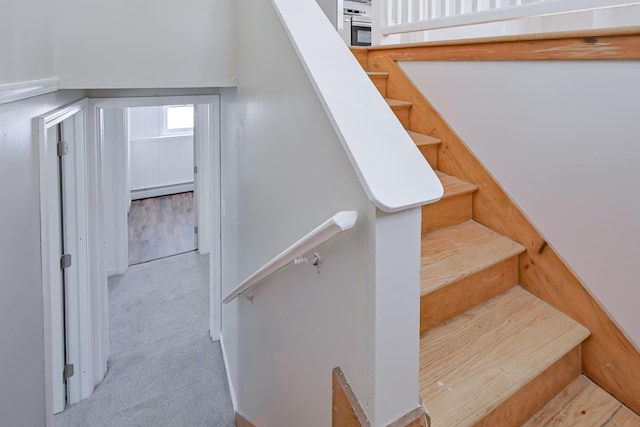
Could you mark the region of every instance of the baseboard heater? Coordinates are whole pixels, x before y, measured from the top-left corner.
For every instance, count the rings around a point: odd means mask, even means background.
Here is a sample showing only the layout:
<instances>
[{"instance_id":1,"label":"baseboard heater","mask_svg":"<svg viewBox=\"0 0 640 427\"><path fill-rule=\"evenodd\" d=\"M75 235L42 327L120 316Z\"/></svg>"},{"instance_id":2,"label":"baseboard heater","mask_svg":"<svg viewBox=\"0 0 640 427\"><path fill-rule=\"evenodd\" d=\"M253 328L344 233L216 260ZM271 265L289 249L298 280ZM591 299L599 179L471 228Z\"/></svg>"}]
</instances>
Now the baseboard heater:
<instances>
[{"instance_id":1,"label":"baseboard heater","mask_svg":"<svg viewBox=\"0 0 640 427\"><path fill-rule=\"evenodd\" d=\"M147 198L163 196L180 193L194 191L195 187L193 181L188 183L184 183L141 189L131 191L131 200L137 200Z\"/></svg>"}]
</instances>

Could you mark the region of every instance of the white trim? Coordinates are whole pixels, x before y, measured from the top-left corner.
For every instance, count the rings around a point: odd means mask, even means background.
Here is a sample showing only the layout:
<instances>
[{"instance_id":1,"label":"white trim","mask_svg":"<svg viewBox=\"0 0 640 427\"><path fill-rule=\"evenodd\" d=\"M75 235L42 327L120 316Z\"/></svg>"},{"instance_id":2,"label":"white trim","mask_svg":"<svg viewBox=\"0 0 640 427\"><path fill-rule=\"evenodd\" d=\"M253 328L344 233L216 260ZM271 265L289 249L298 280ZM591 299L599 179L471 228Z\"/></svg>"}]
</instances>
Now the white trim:
<instances>
[{"instance_id":1,"label":"white trim","mask_svg":"<svg viewBox=\"0 0 640 427\"><path fill-rule=\"evenodd\" d=\"M357 211L340 211L315 228L283 251L261 267L248 277L230 292L227 295L222 301L225 304L242 295L250 296L257 285L264 279L292 262L298 264L298 258L311 251L332 238L339 233L351 229L355 224L358 216Z\"/></svg>"},{"instance_id":2,"label":"white trim","mask_svg":"<svg viewBox=\"0 0 640 427\"><path fill-rule=\"evenodd\" d=\"M132 142L148 142L164 140L177 140L182 139L188 137L193 137L194 133L193 132L189 133L169 134L158 136L148 137L130 138L129 140Z\"/></svg>"},{"instance_id":3,"label":"white trim","mask_svg":"<svg viewBox=\"0 0 640 427\"><path fill-rule=\"evenodd\" d=\"M93 387L97 386L103 379L107 372L107 364L109 344L107 273L104 239L104 201L102 175L103 146L100 137L100 118L98 109L91 104L88 115L87 130L88 139L87 154L88 187L92 190L89 193L89 210L93 217L89 227L89 252L92 256L91 276L93 281L90 292L91 328L93 339L91 350L91 381Z\"/></svg>"},{"instance_id":4,"label":"white trim","mask_svg":"<svg viewBox=\"0 0 640 427\"><path fill-rule=\"evenodd\" d=\"M149 106L175 105L180 104L209 105L210 180L214 184L209 186L211 194L210 201L210 207L211 225L209 234L211 250L210 255L210 335L216 342L220 336L221 326L221 240L221 168L220 157L221 143L221 137L220 94L207 95L155 96L137 96L117 98L94 98L90 99L96 113L99 108L123 108ZM106 280L103 291L105 304L107 299ZM108 332L108 321L105 313L104 329ZM98 138L98 128L95 133ZM106 304L103 309L107 309Z\"/></svg>"},{"instance_id":5,"label":"white trim","mask_svg":"<svg viewBox=\"0 0 640 427\"><path fill-rule=\"evenodd\" d=\"M225 348L223 336L224 335L220 334L220 339L221 351L223 356L223 360L225 368L228 385L234 412L238 411L237 401L230 372L227 353Z\"/></svg>"},{"instance_id":6,"label":"white trim","mask_svg":"<svg viewBox=\"0 0 640 427\"><path fill-rule=\"evenodd\" d=\"M387 35L447 28L496 22L540 16L584 11L588 10L635 5L640 3L616 0L555 0L521 5L504 8L488 10L457 15L427 20L417 21L400 24L381 26L381 35Z\"/></svg>"},{"instance_id":7,"label":"white trim","mask_svg":"<svg viewBox=\"0 0 640 427\"><path fill-rule=\"evenodd\" d=\"M214 341L221 339L222 315L222 228L221 220L222 198L221 179L222 175L221 154L221 119L220 100L218 95L216 102L210 104L209 115L211 144L210 157L210 178L211 226L209 231L210 245L209 257L210 261L210 335Z\"/></svg>"},{"instance_id":8,"label":"white trim","mask_svg":"<svg viewBox=\"0 0 640 427\"><path fill-rule=\"evenodd\" d=\"M194 183L181 183L183 184L178 184L139 190L134 190L130 192L131 196L131 200L137 200L147 198L156 197L187 192L194 191Z\"/></svg>"},{"instance_id":9,"label":"white trim","mask_svg":"<svg viewBox=\"0 0 640 427\"><path fill-rule=\"evenodd\" d=\"M58 78L46 78L37 80L0 84L0 104L8 103L56 91L58 90Z\"/></svg>"},{"instance_id":10,"label":"white trim","mask_svg":"<svg viewBox=\"0 0 640 427\"><path fill-rule=\"evenodd\" d=\"M211 151L213 146L211 113L210 115L211 104L194 104L194 133L193 137L194 151L194 164L197 168L198 172L193 174L196 191L194 192L196 205L196 223L198 227L197 242L198 252L201 254L209 254L211 247L211 234L212 178L212 155Z\"/></svg>"},{"instance_id":11,"label":"white trim","mask_svg":"<svg viewBox=\"0 0 640 427\"><path fill-rule=\"evenodd\" d=\"M128 157L128 148L126 142L128 135L128 113L126 109L122 109L121 114L118 121L120 137L124 144L120 144L116 146L115 151L117 162L115 166L118 168L117 178L115 184L119 190L117 199L116 200L118 212L116 230L119 234L117 249L117 258L118 274L123 274L127 271L129 264L128 227L128 221L129 203L131 195L127 180L129 160Z\"/></svg>"},{"instance_id":12,"label":"white trim","mask_svg":"<svg viewBox=\"0 0 640 427\"><path fill-rule=\"evenodd\" d=\"M203 104L214 103L219 99L219 95L183 95L181 96L149 96L113 98L91 98L91 102L96 106L100 108L137 107L154 106L160 106L176 104Z\"/></svg>"}]
</instances>

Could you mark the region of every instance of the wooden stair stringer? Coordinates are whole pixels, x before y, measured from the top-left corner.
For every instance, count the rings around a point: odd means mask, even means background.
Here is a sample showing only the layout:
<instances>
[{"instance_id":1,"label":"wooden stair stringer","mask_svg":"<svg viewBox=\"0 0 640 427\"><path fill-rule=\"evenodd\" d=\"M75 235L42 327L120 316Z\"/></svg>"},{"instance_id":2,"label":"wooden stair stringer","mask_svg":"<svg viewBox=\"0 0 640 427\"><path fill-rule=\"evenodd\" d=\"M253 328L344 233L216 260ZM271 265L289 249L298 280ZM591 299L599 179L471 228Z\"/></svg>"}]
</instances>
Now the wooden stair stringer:
<instances>
[{"instance_id":1,"label":"wooden stair stringer","mask_svg":"<svg viewBox=\"0 0 640 427\"><path fill-rule=\"evenodd\" d=\"M385 49L369 50L367 62L369 70L388 72L387 96L411 102L410 118L411 130L433 136L442 141L438 154L438 168L444 172L476 184L479 189L474 195L473 219L523 245L527 250L519 258L520 283L523 287L568 315L591 331L591 336L583 344L583 372L592 380L636 413L640 414L640 352L550 245L456 133L415 86Z\"/></svg>"}]
</instances>

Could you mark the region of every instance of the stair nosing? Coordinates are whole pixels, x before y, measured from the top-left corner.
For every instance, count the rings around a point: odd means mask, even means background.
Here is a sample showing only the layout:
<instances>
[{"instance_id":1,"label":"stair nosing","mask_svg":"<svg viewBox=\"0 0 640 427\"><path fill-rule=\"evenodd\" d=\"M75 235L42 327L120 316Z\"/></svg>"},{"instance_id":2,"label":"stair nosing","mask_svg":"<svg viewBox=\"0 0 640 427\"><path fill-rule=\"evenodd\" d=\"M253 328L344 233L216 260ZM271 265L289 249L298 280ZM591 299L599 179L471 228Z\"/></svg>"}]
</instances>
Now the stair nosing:
<instances>
[{"instance_id":1,"label":"stair nosing","mask_svg":"<svg viewBox=\"0 0 640 427\"><path fill-rule=\"evenodd\" d=\"M442 141L438 138L432 137L432 136L413 131L407 130L408 134L414 141L418 147L435 145L439 145ZM429 139L426 141L416 142L416 138L419 139Z\"/></svg>"},{"instance_id":2,"label":"stair nosing","mask_svg":"<svg viewBox=\"0 0 640 427\"><path fill-rule=\"evenodd\" d=\"M391 108L404 109L408 109L413 105L411 102L407 101L390 98L384 98L387 103Z\"/></svg>"},{"instance_id":3,"label":"stair nosing","mask_svg":"<svg viewBox=\"0 0 640 427\"><path fill-rule=\"evenodd\" d=\"M470 194L478 190L478 187L474 184L443 172L438 170L434 171L438 177L443 185L444 193L441 199L442 200L459 196L464 195ZM451 188L452 187L451 182L458 184L456 190L452 191Z\"/></svg>"}]
</instances>

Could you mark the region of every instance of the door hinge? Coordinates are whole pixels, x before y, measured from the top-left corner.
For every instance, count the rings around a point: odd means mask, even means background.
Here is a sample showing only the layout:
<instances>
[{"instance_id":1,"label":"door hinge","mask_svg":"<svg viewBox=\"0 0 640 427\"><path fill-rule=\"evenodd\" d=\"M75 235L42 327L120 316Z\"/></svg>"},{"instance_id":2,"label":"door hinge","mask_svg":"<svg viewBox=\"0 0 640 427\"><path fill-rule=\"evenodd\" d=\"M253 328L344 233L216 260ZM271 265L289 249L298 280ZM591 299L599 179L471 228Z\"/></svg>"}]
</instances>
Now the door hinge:
<instances>
[{"instance_id":1,"label":"door hinge","mask_svg":"<svg viewBox=\"0 0 640 427\"><path fill-rule=\"evenodd\" d=\"M198 234L198 226L194 226L194 233L197 234Z\"/></svg>"},{"instance_id":2,"label":"door hinge","mask_svg":"<svg viewBox=\"0 0 640 427\"><path fill-rule=\"evenodd\" d=\"M63 378L65 381L74 375L74 365L72 364L69 364L65 365L63 373Z\"/></svg>"},{"instance_id":3,"label":"door hinge","mask_svg":"<svg viewBox=\"0 0 640 427\"><path fill-rule=\"evenodd\" d=\"M72 258L71 254L63 254L60 258L60 268L63 270L68 268L71 267L72 263Z\"/></svg>"},{"instance_id":4,"label":"door hinge","mask_svg":"<svg viewBox=\"0 0 640 427\"><path fill-rule=\"evenodd\" d=\"M198 167L196 166L194 166L194 174L197 174L198 172Z\"/></svg>"},{"instance_id":5,"label":"door hinge","mask_svg":"<svg viewBox=\"0 0 640 427\"><path fill-rule=\"evenodd\" d=\"M69 153L69 144L68 142L60 141L57 145L57 154L60 158L61 157Z\"/></svg>"}]
</instances>

